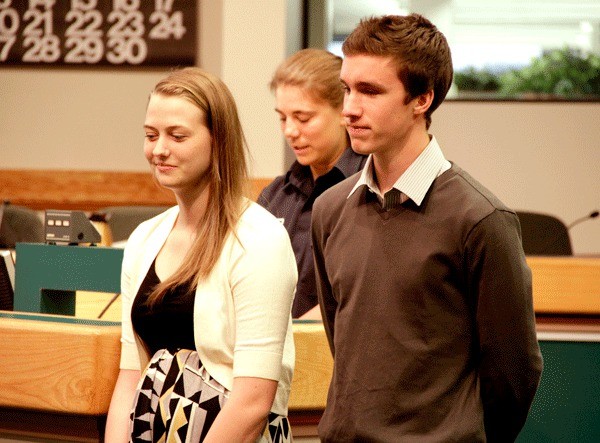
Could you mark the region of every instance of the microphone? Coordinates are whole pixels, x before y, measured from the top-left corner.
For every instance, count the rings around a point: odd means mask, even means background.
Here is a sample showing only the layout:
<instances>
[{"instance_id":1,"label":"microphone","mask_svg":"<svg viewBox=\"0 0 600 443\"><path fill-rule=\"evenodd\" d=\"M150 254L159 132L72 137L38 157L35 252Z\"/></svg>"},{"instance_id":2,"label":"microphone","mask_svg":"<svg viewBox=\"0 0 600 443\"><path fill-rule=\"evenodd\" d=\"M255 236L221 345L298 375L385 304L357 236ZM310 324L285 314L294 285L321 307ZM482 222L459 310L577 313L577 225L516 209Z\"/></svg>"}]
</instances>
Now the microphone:
<instances>
[{"instance_id":1,"label":"microphone","mask_svg":"<svg viewBox=\"0 0 600 443\"><path fill-rule=\"evenodd\" d=\"M575 226L585 221L598 217L600 213L598 210L593 211L587 215L579 218L570 223L567 227L567 231L568 229L569 231Z\"/></svg>"}]
</instances>

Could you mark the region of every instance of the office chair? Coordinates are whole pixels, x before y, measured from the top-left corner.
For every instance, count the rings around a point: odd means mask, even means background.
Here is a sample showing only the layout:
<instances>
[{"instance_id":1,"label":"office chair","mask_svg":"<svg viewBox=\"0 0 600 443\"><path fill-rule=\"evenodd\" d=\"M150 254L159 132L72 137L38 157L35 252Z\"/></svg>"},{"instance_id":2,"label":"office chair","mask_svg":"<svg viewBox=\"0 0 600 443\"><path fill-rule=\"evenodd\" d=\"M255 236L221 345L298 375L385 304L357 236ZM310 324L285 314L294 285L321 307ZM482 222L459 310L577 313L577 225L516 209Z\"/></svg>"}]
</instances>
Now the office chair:
<instances>
[{"instance_id":1,"label":"office chair","mask_svg":"<svg viewBox=\"0 0 600 443\"><path fill-rule=\"evenodd\" d=\"M548 214L520 211L516 211L521 225L523 249L526 255L565 256L572 255L572 249L571 242L568 230L566 226L561 220L554 216Z\"/></svg>"},{"instance_id":2,"label":"office chair","mask_svg":"<svg viewBox=\"0 0 600 443\"><path fill-rule=\"evenodd\" d=\"M39 243L45 241L44 221L38 215L36 211L29 208L4 203L2 219L0 221L0 248L5 248L14 249L17 242Z\"/></svg>"},{"instance_id":3,"label":"office chair","mask_svg":"<svg viewBox=\"0 0 600 443\"><path fill-rule=\"evenodd\" d=\"M112 242L119 242L127 240L132 232L140 223L157 215L169 208L168 206L112 206L100 209L98 212L103 214L108 225L112 236Z\"/></svg>"},{"instance_id":4,"label":"office chair","mask_svg":"<svg viewBox=\"0 0 600 443\"><path fill-rule=\"evenodd\" d=\"M7 310L12 311L14 308L14 275L15 267L10 250L0 250L0 310Z\"/></svg>"}]
</instances>

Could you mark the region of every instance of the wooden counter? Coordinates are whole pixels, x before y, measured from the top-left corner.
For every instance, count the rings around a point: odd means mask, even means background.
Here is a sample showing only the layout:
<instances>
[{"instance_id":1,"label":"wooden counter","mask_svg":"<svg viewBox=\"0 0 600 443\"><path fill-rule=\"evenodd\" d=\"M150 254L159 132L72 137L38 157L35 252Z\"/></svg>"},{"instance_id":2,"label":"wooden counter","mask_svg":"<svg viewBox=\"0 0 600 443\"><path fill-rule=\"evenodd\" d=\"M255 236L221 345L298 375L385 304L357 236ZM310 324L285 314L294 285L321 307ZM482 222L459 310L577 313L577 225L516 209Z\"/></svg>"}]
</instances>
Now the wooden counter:
<instances>
[{"instance_id":1,"label":"wooden counter","mask_svg":"<svg viewBox=\"0 0 600 443\"><path fill-rule=\"evenodd\" d=\"M120 351L120 326L110 322L91 324L56 321L59 317L47 315L12 314L5 312L0 320L0 356L0 407L10 407L90 415L102 414L107 412L117 375ZM296 345L296 366L289 405L290 409L321 409L325 406L327 390L332 371L332 359L321 323L302 323L293 325Z\"/></svg>"},{"instance_id":2,"label":"wooden counter","mask_svg":"<svg viewBox=\"0 0 600 443\"><path fill-rule=\"evenodd\" d=\"M321 410L325 408L330 380L332 375L333 361L322 323L298 323L293 324L295 344L296 358L296 365L293 377L292 386L289 403L290 410Z\"/></svg>"},{"instance_id":3,"label":"wooden counter","mask_svg":"<svg viewBox=\"0 0 600 443\"><path fill-rule=\"evenodd\" d=\"M0 320L0 392L0 407L10 407L75 414L94 415L106 413L118 371L120 348L120 326L110 322L95 324L64 322L60 317L25 314L5 314Z\"/></svg>"},{"instance_id":4,"label":"wooden counter","mask_svg":"<svg viewBox=\"0 0 600 443\"><path fill-rule=\"evenodd\" d=\"M526 258L532 271L533 279L533 298L535 311L539 314L600 315L600 257L531 257Z\"/></svg>"},{"instance_id":5,"label":"wooden counter","mask_svg":"<svg viewBox=\"0 0 600 443\"><path fill-rule=\"evenodd\" d=\"M0 403L0 436L5 432L38 437L59 434L67 441L96 441L102 428L118 373L120 349L120 325L110 321L99 321L48 315L14 313L0 312ZM322 324L313 322L294 323L294 336L296 347L296 364L289 406L291 423L295 413L300 417L298 424L315 427L325 403L333 364Z\"/></svg>"}]
</instances>

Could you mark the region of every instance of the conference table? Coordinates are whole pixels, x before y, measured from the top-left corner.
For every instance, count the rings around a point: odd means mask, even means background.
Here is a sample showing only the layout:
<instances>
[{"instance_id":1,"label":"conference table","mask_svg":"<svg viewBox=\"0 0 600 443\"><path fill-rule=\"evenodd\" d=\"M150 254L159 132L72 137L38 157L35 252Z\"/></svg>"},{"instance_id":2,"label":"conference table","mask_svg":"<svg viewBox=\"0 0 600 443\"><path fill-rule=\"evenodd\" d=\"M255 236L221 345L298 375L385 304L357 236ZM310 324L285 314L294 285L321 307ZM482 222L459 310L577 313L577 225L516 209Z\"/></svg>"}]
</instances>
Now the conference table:
<instances>
[{"instance_id":1,"label":"conference table","mask_svg":"<svg viewBox=\"0 0 600 443\"><path fill-rule=\"evenodd\" d=\"M118 298L100 320L96 318L114 295L84 288L76 293L75 315L18 311L0 311L0 438L46 438L50 441L100 441L105 418L118 369L120 324L120 305ZM528 261L533 273L533 290L538 336L545 364L543 376L525 427L519 437L518 442L571 441L600 441L600 295L600 257L529 257ZM333 365L322 324L314 321L295 321L293 325L297 358L290 402L290 419L295 436L315 435L317 423L324 407ZM19 256L17 251L17 274L19 270Z\"/></svg>"}]
</instances>

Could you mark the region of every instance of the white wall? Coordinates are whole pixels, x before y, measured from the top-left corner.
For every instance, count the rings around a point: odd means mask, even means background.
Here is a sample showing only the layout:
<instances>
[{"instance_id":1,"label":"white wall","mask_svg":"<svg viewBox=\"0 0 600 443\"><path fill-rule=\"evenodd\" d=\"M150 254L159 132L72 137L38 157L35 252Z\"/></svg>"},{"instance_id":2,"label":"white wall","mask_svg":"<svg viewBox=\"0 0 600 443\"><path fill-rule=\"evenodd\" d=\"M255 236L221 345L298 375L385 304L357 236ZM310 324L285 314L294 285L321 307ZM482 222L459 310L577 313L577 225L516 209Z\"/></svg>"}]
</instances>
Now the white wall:
<instances>
[{"instance_id":1,"label":"white wall","mask_svg":"<svg viewBox=\"0 0 600 443\"><path fill-rule=\"evenodd\" d=\"M144 171L148 169L142 154L144 112L149 92L162 75L163 71L155 72L126 70L116 71L109 70L11 69L1 68L0 76L0 169L89 169L125 171Z\"/></svg>"},{"instance_id":2,"label":"white wall","mask_svg":"<svg viewBox=\"0 0 600 443\"><path fill-rule=\"evenodd\" d=\"M281 173L285 161L283 140L280 134L279 121L274 110L274 100L268 85L277 66L286 56L286 1L276 0L229 0L224 2L223 54L221 70L221 77L230 88L236 100L252 157L251 168L255 177L271 177Z\"/></svg>"},{"instance_id":3,"label":"white wall","mask_svg":"<svg viewBox=\"0 0 600 443\"><path fill-rule=\"evenodd\" d=\"M600 103L515 103L457 102L447 101L434 113L431 131L437 138L448 159L454 161L490 189L506 204L514 209L544 212L558 216L567 224L600 207ZM600 254L600 217L575 227L570 231L575 254Z\"/></svg>"}]
</instances>

